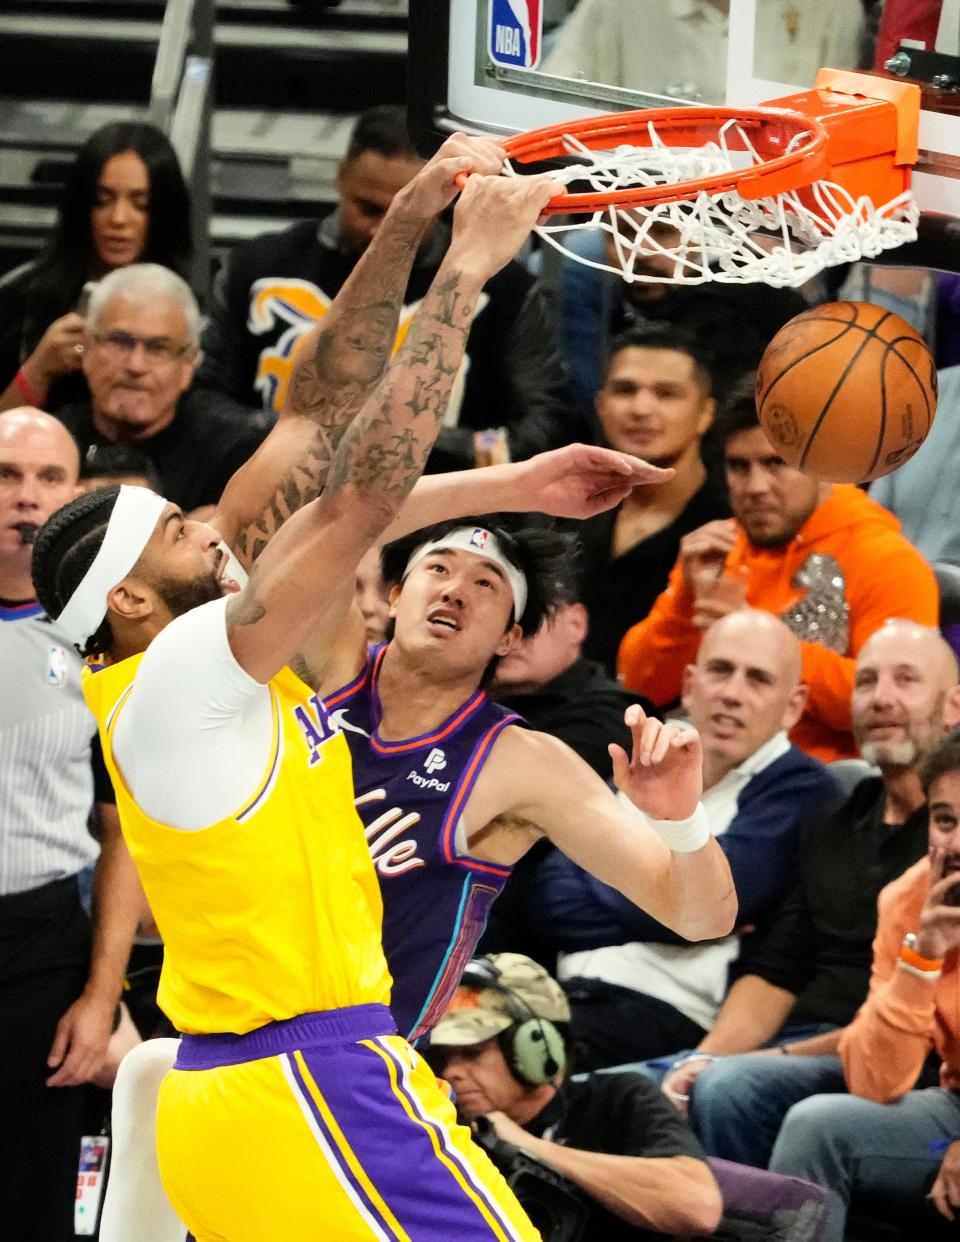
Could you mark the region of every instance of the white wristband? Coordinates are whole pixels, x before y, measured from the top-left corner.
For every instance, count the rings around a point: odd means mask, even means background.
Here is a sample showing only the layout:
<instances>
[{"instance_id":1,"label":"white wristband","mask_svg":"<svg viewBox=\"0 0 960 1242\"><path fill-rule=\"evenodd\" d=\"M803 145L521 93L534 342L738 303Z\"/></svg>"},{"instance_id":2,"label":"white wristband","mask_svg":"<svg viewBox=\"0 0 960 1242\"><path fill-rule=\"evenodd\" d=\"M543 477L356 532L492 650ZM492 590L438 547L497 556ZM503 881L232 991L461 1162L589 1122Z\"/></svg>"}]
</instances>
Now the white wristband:
<instances>
[{"instance_id":1,"label":"white wristband","mask_svg":"<svg viewBox=\"0 0 960 1242\"><path fill-rule=\"evenodd\" d=\"M689 818L682 820L658 820L648 817L648 822L660 838L672 852L685 853L700 850L712 837L706 811L699 802L694 812Z\"/></svg>"},{"instance_id":2,"label":"white wristband","mask_svg":"<svg viewBox=\"0 0 960 1242\"><path fill-rule=\"evenodd\" d=\"M928 970L921 969L899 958L897 964L898 968L926 981L937 981L941 976L942 972L940 969Z\"/></svg>"}]
</instances>

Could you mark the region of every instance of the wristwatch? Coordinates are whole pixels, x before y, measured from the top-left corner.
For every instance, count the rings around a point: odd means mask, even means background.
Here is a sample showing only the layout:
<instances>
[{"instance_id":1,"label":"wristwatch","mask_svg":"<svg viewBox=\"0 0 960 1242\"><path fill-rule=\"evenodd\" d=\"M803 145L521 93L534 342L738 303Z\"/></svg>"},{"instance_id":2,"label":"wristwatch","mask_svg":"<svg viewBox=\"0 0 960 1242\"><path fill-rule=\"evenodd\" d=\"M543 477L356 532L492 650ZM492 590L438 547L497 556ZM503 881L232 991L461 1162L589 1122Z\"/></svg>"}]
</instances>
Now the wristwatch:
<instances>
[{"instance_id":1,"label":"wristwatch","mask_svg":"<svg viewBox=\"0 0 960 1242\"><path fill-rule=\"evenodd\" d=\"M918 938L915 933L907 933L903 938L899 955L899 964L911 973L932 978L940 975L943 965L943 959L932 959L924 956L917 950Z\"/></svg>"}]
</instances>

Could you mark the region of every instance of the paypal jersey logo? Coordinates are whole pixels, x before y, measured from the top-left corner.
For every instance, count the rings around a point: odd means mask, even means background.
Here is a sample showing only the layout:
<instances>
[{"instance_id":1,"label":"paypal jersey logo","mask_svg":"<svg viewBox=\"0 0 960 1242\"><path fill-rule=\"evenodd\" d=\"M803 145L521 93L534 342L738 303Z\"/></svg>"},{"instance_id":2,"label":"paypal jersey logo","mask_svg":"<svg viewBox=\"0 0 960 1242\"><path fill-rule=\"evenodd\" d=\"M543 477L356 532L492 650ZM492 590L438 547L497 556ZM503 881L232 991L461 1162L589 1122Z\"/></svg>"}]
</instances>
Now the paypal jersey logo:
<instances>
[{"instance_id":1,"label":"paypal jersey logo","mask_svg":"<svg viewBox=\"0 0 960 1242\"><path fill-rule=\"evenodd\" d=\"M427 755L424 761L423 766L427 773L431 774L435 771L441 770L446 767L446 758L443 750L436 748L432 748Z\"/></svg>"},{"instance_id":2,"label":"paypal jersey logo","mask_svg":"<svg viewBox=\"0 0 960 1242\"><path fill-rule=\"evenodd\" d=\"M506 67L533 69L538 65L541 51L542 21L542 0L489 0L490 23L489 27L488 56L494 64Z\"/></svg>"}]
</instances>

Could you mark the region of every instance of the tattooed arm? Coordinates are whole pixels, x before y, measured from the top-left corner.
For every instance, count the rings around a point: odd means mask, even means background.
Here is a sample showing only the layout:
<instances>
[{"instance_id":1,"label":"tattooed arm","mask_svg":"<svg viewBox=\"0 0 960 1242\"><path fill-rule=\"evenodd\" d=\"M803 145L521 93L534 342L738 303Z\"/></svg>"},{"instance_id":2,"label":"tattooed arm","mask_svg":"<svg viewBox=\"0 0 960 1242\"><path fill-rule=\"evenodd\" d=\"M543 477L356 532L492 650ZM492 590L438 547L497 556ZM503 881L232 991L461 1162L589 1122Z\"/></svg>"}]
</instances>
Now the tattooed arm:
<instances>
[{"instance_id":1,"label":"tattooed arm","mask_svg":"<svg viewBox=\"0 0 960 1242\"><path fill-rule=\"evenodd\" d=\"M451 245L393 363L358 416L346 430L332 460L324 492L294 515L274 537L257 563L246 587L228 606L228 634L236 659L257 680L265 682L296 654L354 572L359 559L388 526L419 477L438 431L462 357L468 330L483 284L513 256L557 186L546 176L511 179L475 175L468 180L456 210Z\"/></svg>"},{"instance_id":2,"label":"tattooed arm","mask_svg":"<svg viewBox=\"0 0 960 1242\"><path fill-rule=\"evenodd\" d=\"M455 177L466 170L495 174L503 161L502 149L490 139L472 139L458 134L449 138L415 178L397 194L379 229L324 318L299 342L287 395L277 424L257 453L233 476L211 521L248 570L284 521L323 490L334 453L346 429L382 378L394 345L404 293L416 251L433 217L447 206L457 192Z\"/></svg>"},{"instance_id":3,"label":"tattooed arm","mask_svg":"<svg viewBox=\"0 0 960 1242\"><path fill-rule=\"evenodd\" d=\"M639 459L603 447L574 444L519 462L422 477L378 543L382 545L431 524L453 518L500 512L536 512L563 518L586 519L616 506L637 486L662 482L672 477L673 469L661 469ZM356 583L347 580L338 599L331 602L324 618L290 665L307 684L327 695L352 679L364 665L366 646L365 621L354 601Z\"/></svg>"}]
</instances>

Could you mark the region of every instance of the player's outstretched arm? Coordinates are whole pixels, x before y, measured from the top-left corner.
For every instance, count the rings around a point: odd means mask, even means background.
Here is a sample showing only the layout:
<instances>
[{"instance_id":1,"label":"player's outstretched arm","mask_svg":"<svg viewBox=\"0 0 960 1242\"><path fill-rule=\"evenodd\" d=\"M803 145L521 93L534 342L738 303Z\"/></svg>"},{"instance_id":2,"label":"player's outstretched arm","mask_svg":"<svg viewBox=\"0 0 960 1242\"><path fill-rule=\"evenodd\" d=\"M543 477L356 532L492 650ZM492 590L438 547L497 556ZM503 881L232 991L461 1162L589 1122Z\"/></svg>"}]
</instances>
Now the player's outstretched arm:
<instances>
[{"instance_id":1,"label":"player's outstretched arm","mask_svg":"<svg viewBox=\"0 0 960 1242\"><path fill-rule=\"evenodd\" d=\"M261 447L228 484L212 522L248 569L285 520L322 491L334 453L345 431L381 379L394 347L403 299L415 254L433 218L447 207L458 191L456 177L465 172L495 175L503 163L503 150L492 139L453 134L393 201L377 233L321 321L298 342L292 374L278 422Z\"/></svg>"},{"instance_id":2,"label":"player's outstretched arm","mask_svg":"<svg viewBox=\"0 0 960 1242\"><path fill-rule=\"evenodd\" d=\"M383 538L384 543L439 521L460 516L497 512L542 513L557 517L585 519L612 508L623 501L636 486L666 482L674 474L672 468L660 468L633 456L597 446L575 444L544 452L525 461L424 477L420 479Z\"/></svg>"},{"instance_id":3,"label":"player's outstretched arm","mask_svg":"<svg viewBox=\"0 0 960 1242\"><path fill-rule=\"evenodd\" d=\"M421 474L442 420L463 355L466 338L483 285L514 255L557 187L547 176L517 179L471 176L456 208L451 246L411 325L397 358L342 439L330 467L325 490L282 528L258 561L245 589L229 603L227 618L230 644L240 664L255 678L264 683L298 652L366 551L388 527Z\"/></svg>"},{"instance_id":4,"label":"player's outstretched arm","mask_svg":"<svg viewBox=\"0 0 960 1242\"><path fill-rule=\"evenodd\" d=\"M496 743L501 752L491 757L499 787L498 795L511 807L499 820L542 832L571 859L676 932L693 941L728 935L734 924L738 902L726 856L706 828L699 802L702 785L702 758L698 735L645 716L636 704L625 715L634 739L630 758L618 747L611 747L616 782L646 818L624 809L602 780L564 744L546 735L517 729Z\"/></svg>"},{"instance_id":5,"label":"player's outstretched arm","mask_svg":"<svg viewBox=\"0 0 960 1242\"><path fill-rule=\"evenodd\" d=\"M526 461L422 477L379 542L385 543L440 521L479 514L505 512L536 512L564 518L585 519L618 505L635 486L661 482L672 476L672 469L663 469L626 454L597 446L575 444L540 454ZM364 664L366 647L365 624L359 610L353 604L354 584L349 581L291 665L308 685L326 694L346 684Z\"/></svg>"}]
</instances>

